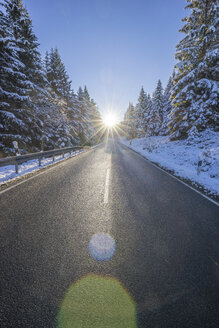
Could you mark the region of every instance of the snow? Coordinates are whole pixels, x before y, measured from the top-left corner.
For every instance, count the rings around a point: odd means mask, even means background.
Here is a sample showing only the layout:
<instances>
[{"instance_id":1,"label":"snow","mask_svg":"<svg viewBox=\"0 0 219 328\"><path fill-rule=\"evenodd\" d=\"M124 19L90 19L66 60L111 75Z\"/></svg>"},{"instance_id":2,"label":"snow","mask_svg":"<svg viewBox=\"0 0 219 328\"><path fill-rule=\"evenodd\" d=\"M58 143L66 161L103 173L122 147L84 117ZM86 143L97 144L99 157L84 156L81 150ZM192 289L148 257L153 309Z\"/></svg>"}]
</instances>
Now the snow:
<instances>
[{"instance_id":1,"label":"snow","mask_svg":"<svg viewBox=\"0 0 219 328\"><path fill-rule=\"evenodd\" d=\"M4 167L0 167L0 186L7 182L9 182L18 178L19 177L32 172L39 170L44 167L60 161L63 160L63 156L61 155L57 155L56 157L55 155L55 159L54 163L52 157L42 159L40 168L38 159L30 160L19 165L19 172L17 175L15 172L15 165L9 165ZM66 153L64 159L76 156L84 151L82 149L71 154Z\"/></svg>"},{"instance_id":2,"label":"snow","mask_svg":"<svg viewBox=\"0 0 219 328\"><path fill-rule=\"evenodd\" d=\"M121 140L124 144L141 154L149 160L157 164L165 169L171 170L175 176L188 180L195 186L201 186L206 193L212 196L219 197L219 133L211 130L207 130L185 140L170 141L169 136L155 136L144 138L129 140Z\"/></svg>"},{"instance_id":3,"label":"snow","mask_svg":"<svg viewBox=\"0 0 219 328\"><path fill-rule=\"evenodd\" d=\"M1 111L1 113L2 113L6 116L12 119L16 119L15 115L13 113L6 111Z\"/></svg>"}]
</instances>

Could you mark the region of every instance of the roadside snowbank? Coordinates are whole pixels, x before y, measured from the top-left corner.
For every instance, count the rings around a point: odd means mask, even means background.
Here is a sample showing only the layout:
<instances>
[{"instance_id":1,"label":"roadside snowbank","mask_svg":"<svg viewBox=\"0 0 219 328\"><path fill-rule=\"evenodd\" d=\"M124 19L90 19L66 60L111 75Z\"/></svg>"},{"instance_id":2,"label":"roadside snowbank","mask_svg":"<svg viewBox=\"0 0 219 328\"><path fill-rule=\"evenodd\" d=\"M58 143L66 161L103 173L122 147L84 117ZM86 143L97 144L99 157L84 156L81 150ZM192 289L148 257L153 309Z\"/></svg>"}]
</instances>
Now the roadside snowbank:
<instances>
[{"instance_id":1,"label":"roadside snowbank","mask_svg":"<svg viewBox=\"0 0 219 328\"><path fill-rule=\"evenodd\" d=\"M122 140L123 143L134 150L138 152L151 161L166 169L171 170L175 176L188 180L195 186L199 187L201 186L205 192L213 196L219 197L219 133L209 130L198 134L197 134L192 138L186 140L170 141L168 136L156 136L138 139L134 139L130 141L126 140Z\"/></svg>"}]
</instances>

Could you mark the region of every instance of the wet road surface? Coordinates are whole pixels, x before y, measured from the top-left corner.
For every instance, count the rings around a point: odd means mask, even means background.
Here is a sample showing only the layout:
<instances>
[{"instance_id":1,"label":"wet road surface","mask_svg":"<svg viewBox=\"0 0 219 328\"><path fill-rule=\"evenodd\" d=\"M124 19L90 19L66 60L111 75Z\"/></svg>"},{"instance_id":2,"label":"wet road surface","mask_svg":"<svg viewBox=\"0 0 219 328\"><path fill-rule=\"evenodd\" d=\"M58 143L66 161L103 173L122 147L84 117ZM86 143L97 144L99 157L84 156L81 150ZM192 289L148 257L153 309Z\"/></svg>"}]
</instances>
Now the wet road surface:
<instances>
[{"instance_id":1,"label":"wet road surface","mask_svg":"<svg viewBox=\"0 0 219 328\"><path fill-rule=\"evenodd\" d=\"M150 164L134 152L117 143L109 142L47 170L42 174L1 194L1 219L0 223L1 235L1 312L0 323L1 327L131 327L219 327L219 212L217 206ZM70 306L77 308L70 324L64 323L65 309L61 310L70 294ZM86 317L86 312L95 313L92 325ZM125 312L119 308L124 296L124 306ZM112 310L114 296L117 303ZM104 317L109 308L108 319ZM102 302L106 306L101 310ZM134 308L132 315L130 307ZM90 309L92 302L94 307Z\"/></svg>"}]
</instances>

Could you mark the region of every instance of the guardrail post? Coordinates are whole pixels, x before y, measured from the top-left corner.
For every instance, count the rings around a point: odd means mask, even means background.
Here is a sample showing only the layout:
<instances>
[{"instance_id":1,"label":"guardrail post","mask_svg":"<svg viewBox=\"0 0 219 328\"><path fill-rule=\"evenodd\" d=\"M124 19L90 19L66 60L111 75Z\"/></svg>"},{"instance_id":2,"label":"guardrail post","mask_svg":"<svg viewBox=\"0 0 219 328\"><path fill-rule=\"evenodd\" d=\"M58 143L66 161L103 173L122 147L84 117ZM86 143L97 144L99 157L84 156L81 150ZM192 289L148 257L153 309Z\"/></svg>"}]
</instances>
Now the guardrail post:
<instances>
[{"instance_id":1,"label":"guardrail post","mask_svg":"<svg viewBox=\"0 0 219 328\"><path fill-rule=\"evenodd\" d=\"M63 151L62 157L64 158L64 153Z\"/></svg>"},{"instance_id":2,"label":"guardrail post","mask_svg":"<svg viewBox=\"0 0 219 328\"><path fill-rule=\"evenodd\" d=\"M15 171L17 175L18 173L18 162L16 160L15 165Z\"/></svg>"},{"instance_id":3,"label":"guardrail post","mask_svg":"<svg viewBox=\"0 0 219 328\"><path fill-rule=\"evenodd\" d=\"M40 155L39 160L39 166L41 166L41 161L42 157Z\"/></svg>"},{"instance_id":4,"label":"guardrail post","mask_svg":"<svg viewBox=\"0 0 219 328\"><path fill-rule=\"evenodd\" d=\"M55 155L53 155L53 163L55 160Z\"/></svg>"}]
</instances>

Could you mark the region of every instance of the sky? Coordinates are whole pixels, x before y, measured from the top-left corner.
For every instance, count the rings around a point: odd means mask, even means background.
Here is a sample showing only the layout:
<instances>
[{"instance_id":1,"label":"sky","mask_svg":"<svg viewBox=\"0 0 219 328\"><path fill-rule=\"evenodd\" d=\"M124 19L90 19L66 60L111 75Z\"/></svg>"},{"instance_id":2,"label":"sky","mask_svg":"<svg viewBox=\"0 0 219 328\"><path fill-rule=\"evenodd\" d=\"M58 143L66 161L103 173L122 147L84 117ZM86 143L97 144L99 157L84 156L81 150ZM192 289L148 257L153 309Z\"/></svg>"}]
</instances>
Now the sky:
<instances>
[{"instance_id":1,"label":"sky","mask_svg":"<svg viewBox=\"0 0 219 328\"><path fill-rule=\"evenodd\" d=\"M101 113L111 110L118 115L118 119L122 119L130 101L136 104L142 85L145 91L152 94L159 78L162 82L164 87L173 70L175 61L174 57L175 47L184 35L178 31L182 25L181 19L187 15L185 10L186 0L49 0L23 0L33 22L34 31L40 44L40 49L43 56L47 50L57 47L72 83L73 90L77 91L78 87L86 85L91 96L96 101Z\"/></svg>"}]
</instances>

